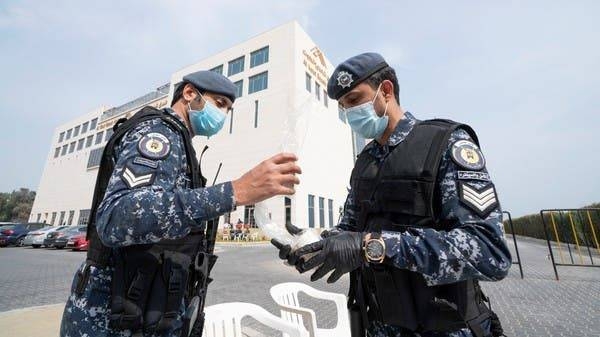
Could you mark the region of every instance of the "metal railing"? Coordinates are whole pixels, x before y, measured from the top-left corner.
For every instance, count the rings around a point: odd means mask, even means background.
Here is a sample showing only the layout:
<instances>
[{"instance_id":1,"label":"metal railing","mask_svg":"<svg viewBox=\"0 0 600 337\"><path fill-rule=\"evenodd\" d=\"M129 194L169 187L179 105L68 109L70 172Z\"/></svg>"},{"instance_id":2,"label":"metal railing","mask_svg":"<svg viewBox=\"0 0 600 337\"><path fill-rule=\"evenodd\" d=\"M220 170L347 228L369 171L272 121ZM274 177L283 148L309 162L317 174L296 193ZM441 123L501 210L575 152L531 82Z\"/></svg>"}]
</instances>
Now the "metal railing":
<instances>
[{"instance_id":1,"label":"metal railing","mask_svg":"<svg viewBox=\"0 0 600 337\"><path fill-rule=\"evenodd\" d=\"M517 243L514 227L512 220L511 213L507 211L503 211L504 214L508 215L508 220L507 218L512 233L514 245L516 253L517 261L512 261L513 266L515 264L519 266L520 274L520 275L523 280L524 276L523 271L522 264Z\"/></svg>"},{"instance_id":2,"label":"metal railing","mask_svg":"<svg viewBox=\"0 0 600 337\"><path fill-rule=\"evenodd\" d=\"M170 83L168 83L159 87L154 91L137 98L120 106L109 109L104 112L101 117L100 122L108 119L131 110L135 108L140 107L154 100L167 96L169 93Z\"/></svg>"}]
</instances>

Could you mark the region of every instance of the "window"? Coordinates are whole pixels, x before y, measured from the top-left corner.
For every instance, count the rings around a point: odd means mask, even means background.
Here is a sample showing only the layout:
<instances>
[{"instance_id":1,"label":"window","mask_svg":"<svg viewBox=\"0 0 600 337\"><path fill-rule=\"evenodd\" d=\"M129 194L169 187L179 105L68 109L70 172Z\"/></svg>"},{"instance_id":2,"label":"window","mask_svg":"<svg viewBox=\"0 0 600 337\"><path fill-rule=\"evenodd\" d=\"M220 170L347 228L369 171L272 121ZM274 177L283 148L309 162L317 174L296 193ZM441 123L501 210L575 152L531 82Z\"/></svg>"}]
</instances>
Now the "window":
<instances>
[{"instance_id":1,"label":"window","mask_svg":"<svg viewBox=\"0 0 600 337\"><path fill-rule=\"evenodd\" d=\"M305 81L306 89L308 92L312 92L312 77L307 73L306 72L306 77Z\"/></svg>"},{"instance_id":2,"label":"window","mask_svg":"<svg viewBox=\"0 0 600 337\"><path fill-rule=\"evenodd\" d=\"M229 133L232 134L233 123L234 113L234 109L232 109L229 114L230 116L230 120Z\"/></svg>"},{"instance_id":3,"label":"window","mask_svg":"<svg viewBox=\"0 0 600 337\"><path fill-rule=\"evenodd\" d=\"M83 138L79 140L77 145L77 149L78 151L82 149L83 149L84 144L85 140L84 138Z\"/></svg>"},{"instance_id":4,"label":"window","mask_svg":"<svg viewBox=\"0 0 600 337\"><path fill-rule=\"evenodd\" d=\"M76 142L73 142L69 144L69 149L68 153L70 153L74 152L75 148Z\"/></svg>"},{"instance_id":5,"label":"window","mask_svg":"<svg viewBox=\"0 0 600 337\"><path fill-rule=\"evenodd\" d=\"M60 147L58 147L55 149L54 158L58 157L58 156L60 153Z\"/></svg>"},{"instance_id":6,"label":"window","mask_svg":"<svg viewBox=\"0 0 600 337\"><path fill-rule=\"evenodd\" d=\"M215 72L222 75L223 73L223 65L220 65L215 67L211 69L210 70L210 71Z\"/></svg>"},{"instance_id":7,"label":"window","mask_svg":"<svg viewBox=\"0 0 600 337\"><path fill-rule=\"evenodd\" d=\"M108 141L114 132L112 128L110 128L106 130L105 142L106 141Z\"/></svg>"},{"instance_id":8,"label":"window","mask_svg":"<svg viewBox=\"0 0 600 337\"><path fill-rule=\"evenodd\" d=\"M321 90L320 86L316 81L315 83L315 93L316 99L320 101L320 96Z\"/></svg>"},{"instance_id":9,"label":"window","mask_svg":"<svg viewBox=\"0 0 600 337\"><path fill-rule=\"evenodd\" d=\"M58 225L63 225L65 216L65 211L61 211L60 213L60 217L59 220Z\"/></svg>"},{"instance_id":10,"label":"window","mask_svg":"<svg viewBox=\"0 0 600 337\"><path fill-rule=\"evenodd\" d=\"M86 122L82 124L82 128L81 132L82 134L87 132L89 126L89 122Z\"/></svg>"},{"instance_id":11,"label":"window","mask_svg":"<svg viewBox=\"0 0 600 337\"><path fill-rule=\"evenodd\" d=\"M67 130L65 140L66 140L70 139L72 131L72 129L68 129L70 130Z\"/></svg>"},{"instance_id":12,"label":"window","mask_svg":"<svg viewBox=\"0 0 600 337\"><path fill-rule=\"evenodd\" d=\"M77 137L79 135L80 127L79 125L74 128L73 137Z\"/></svg>"},{"instance_id":13,"label":"window","mask_svg":"<svg viewBox=\"0 0 600 337\"><path fill-rule=\"evenodd\" d=\"M291 199L287 197L284 197L284 201L285 217L285 224L291 224Z\"/></svg>"},{"instance_id":14,"label":"window","mask_svg":"<svg viewBox=\"0 0 600 337\"><path fill-rule=\"evenodd\" d=\"M330 228L333 227L333 201L332 199L328 199L328 210L329 222L329 226Z\"/></svg>"},{"instance_id":15,"label":"window","mask_svg":"<svg viewBox=\"0 0 600 337\"><path fill-rule=\"evenodd\" d=\"M69 211L69 215L67 225L71 226L72 224L73 219L74 215L74 210L70 210L72 211Z\"/></svg>"},{"instance_id":16,"label":"window","mask_svg":"<svg viewBox=\"0 0 600 337\"><path fill-rule=\"evenodd\" d=\"M93 141L93 137L95 136L91 135L89 136L88 136L86 140L86 144L85 147L88 148L92 145Z\"/></svg>"},{"instance_id":17,"label":"window","mask_svg":"<svg viewBox=\"0 0 600 337\"><path fill-rule=\"evenodd\" d=\"M323 90L324 106L327 107L328 107L328 95L326 91L324 90Z\"/></svg>"},{"instance_id":18,"label":"window","mask_svg":"<svg viewBox=\"0 0 600 337\"><path fill-rule=\"evenodd\" d=\"M249 89L248 93L250 94L266 89L268 86L268 72L264 72L250 77L249 80Z\"/></svg>"},{"instance_id":19,"label":"window","mask_svg":"<svg viewBox=\"0 0 600 337\"><path fill-rule=\"evenodd\" d=\"M314 223L314 196L309 194L308 197L308 218L309 226L310 228L314 228L315 224Z\"/></svg>"},{"instance_id":20,"label":"window","mask_svg":"<svg viewBox=\"0 0 600 337\"><path fill-rule=\"evenodd\" d=\"M54 221L55 223L57 213L56 212L52 212L51 225L54 225Z\"/></svg>"},{"instance_id":21,"label":"window","mask_svg":"<svg viewBox=\"0 0 600 337\"><path fill-rule=\"evenodd\" d=\"M103 132L102 130L101 132L97 133L96 136L95 145L100 144L102 142Z\"/></svg>"},{"instance_id":22,"label":"window","mask_svg":"<svg viewBox=\"0 0 600 337\"><path fill-rule=\"evenodd\" d=\"M254 205L246 205L244 211L244 223L250 225L250 227L257 227L255 223L254 212Z\"/></svg>"},{"instance_id":23,"label":"window","mask_svg":"<svg viewBox=\"0 0 600 337\"><path fill-rule=\"evenodd\" d=\"M61 132L59 136L59 138L58 142L62 142L64 138L65 134L65 132Z\"/></svg>"},{"instance_id":24,"label":"window","mask_svg":"<svg viewBox=\"0 0 600 337\"><path fill-rule=\"evenodd\" d=\"M87 168L89 169L90 168L95 167L100 165L100 163L103 151L103 150L102 146L101 148L97 148L90 151L90 154L88 158Z\"/></svg>"},{"instance_id":25,"label":"window","mask_svg":"<svg viewBox=\"0 0 600 337\"><path fill-rule=\"evenodd\" d=\"M319 197L319 222L320 228L323 228L325 225L324 204L324 199L323 197Z\"/></svg>"},{"instance_id":26,"label":"window","mask_svg":"<svg viewBox=\"0 0 600 337\"><path fill-rule=\"evenodd\" d=\"M64 144L66 145L63 145L61 152L61 156L64 156L67 152L68 145Z\"/></svg>"},{"instance_id":27,"label":"window","mask_svg":"<svg viewBox=\"0 0 600 337\"><path fill-rule=\"evenodd\" d=\"M41 213L38 213L37 216L36 222L38 222L39 224L41 217Z\"/></svg>"},{"instance_id":28,"label":"window","mask_svg":"<svg viewBox=\"0 0 600 337\"><path fill-rule=\"evenodd\" d=\"M97 118L96 118L92 120L91 119L90 130L90 131L95 129L97 124Z\"/></svg>"},{"instance_id":29,"label":"window","mask_svg":"<svg viewBox=\"0 0 600 337\"><path fill-rule=\"evenodd\" d=\"M269 58L269 47L267 46L251 53L250 62L251 60L250 66L251 68L262 64L268 62Z\"/></svg>"},{"instance_id":30,"label":"window","mask_svg":"<svg viewBox=\"0 0 600 337\"><path fill-rule=\"evenodd\" d=\"M78 225L87 225L88 219L90 215L90 209L86 209L84 210L80 210Z\"/></svg>"},{"instance_id":31,"label":"window","mask_svg":"<svg viewBox=\"0 0 600 337\"><path fill-rule=\"evenodd\" d=\"M254 127L257 128L258 120L258 100L255 100L255 112Z\"/></svg>"},{"instance_id":32,"label":"window","mask_svg":"<svg viewBox=\"0 0 600 337\"><path fill-rule=\"evenodd\" d=\"M241 72L244 71L244 56L243 56L229 62L228 65L228 76L231 76Z\"/></svg>"},{"instance_id":33,"label":"window","mask_svg":"<svg viewBox=\"0 0 600 337\"><path fill-rule=\"evenodd\" d=\"M236 87L236 98L238 98L242 96L243 94L243 80L240 80L234 83L234 84Z\"/></svg>"}]
</instances>

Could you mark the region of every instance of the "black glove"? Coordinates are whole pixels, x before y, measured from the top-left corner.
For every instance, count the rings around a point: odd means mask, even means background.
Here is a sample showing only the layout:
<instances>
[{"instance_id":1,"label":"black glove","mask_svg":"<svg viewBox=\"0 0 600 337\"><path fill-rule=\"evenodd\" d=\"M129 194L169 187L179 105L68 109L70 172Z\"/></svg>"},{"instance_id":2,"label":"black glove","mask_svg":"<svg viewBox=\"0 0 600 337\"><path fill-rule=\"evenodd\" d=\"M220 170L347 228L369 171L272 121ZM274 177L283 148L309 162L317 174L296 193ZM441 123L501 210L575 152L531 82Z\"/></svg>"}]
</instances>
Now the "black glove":
<instances>
[{"instance_id":1,"label":"black glove","mask_svg":"<svg viewBox=\"0 0 600 337\"><path fill-rule=\"evenodd\" d=\"M321 278L333 270L333 272L326 281L330 283L336 282L343 274L350 272L360 267L364 262L362 251L364 237L364 233L358 232L343 231L338 234L330 236L320 241L301 247L292 254L297 261L296 268L302 273L321 265L311 276L311 281L315 281ZM307 260L301 257L311 253L318 253Z\"/></svg>"},{"instance_id":2,"label":"black glove","mask_svg":"<svg viewBox=\"0 0 600 337\"><path fill-rule=\"evenodd\" d=\"M285 244L276 240L277 239L271 239L271 243L279 250L279 258L288 261L289 265L294 265L298 261L290 258L292 257L290 253L291 251L291 247L289 244ZM285 227L288 232L292 235L298 235L302 234L304 230L296 227L291 224L286 224Z\"/></svg>"}]
</instances>

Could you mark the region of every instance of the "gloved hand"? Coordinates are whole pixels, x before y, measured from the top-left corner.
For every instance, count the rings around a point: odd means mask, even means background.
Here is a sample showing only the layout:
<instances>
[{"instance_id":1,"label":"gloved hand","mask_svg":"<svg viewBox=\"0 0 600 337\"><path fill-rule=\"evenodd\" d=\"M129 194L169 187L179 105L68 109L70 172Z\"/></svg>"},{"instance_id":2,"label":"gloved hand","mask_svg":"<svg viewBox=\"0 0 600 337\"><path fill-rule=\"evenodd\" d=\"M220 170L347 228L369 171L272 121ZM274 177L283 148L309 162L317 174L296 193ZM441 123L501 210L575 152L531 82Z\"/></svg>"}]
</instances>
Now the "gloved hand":
<instances>
[{"instance_id":1,"label":"gloved hand","mask_svg":"<svg viewBox=\"0 0 600 337\"><path fill-rule=\"evenodd\" d=\"M333 272L326 281L330 283L336 282L343 274L350 272L360 267L364 262L362 250L365 233L359 232L342 231L338 234L332 235L320 241L305 246L300 248L291 254L293 256L291 259L296 261L296 268L302 273L321 265L311 276L311 281L315 281L321 278L333 270ZM305 254L318 253L306 261L302 258Z\"/></svg>"},{"instance_id":2,"label":"gloved hand","mask_svg":"<svg viewBox=\"0 0 600 337\"><path fill-rule=\"evenodd\" d=\"M283 260L287 260L290 265L295 265L296 260L291 260L291 247L289 244L285 244L275 239L271 239L271 243L279 250L279 258ZM288 233L294 236L303 234L302 233L305 231L291 224L286 224L285 227Z\"/></svg>"}]
</instances>

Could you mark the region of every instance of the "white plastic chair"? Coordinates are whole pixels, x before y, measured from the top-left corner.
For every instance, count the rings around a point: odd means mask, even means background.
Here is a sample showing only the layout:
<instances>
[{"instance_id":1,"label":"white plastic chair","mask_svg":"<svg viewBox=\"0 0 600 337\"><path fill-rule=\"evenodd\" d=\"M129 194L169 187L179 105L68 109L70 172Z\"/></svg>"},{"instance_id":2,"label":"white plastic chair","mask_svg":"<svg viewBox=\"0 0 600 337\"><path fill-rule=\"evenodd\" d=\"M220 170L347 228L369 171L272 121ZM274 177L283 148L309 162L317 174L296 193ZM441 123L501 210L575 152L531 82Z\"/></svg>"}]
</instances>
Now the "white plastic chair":
<instances>
[{"instance_id":1,"label":"white plastic chair","mask_svg":"<svg viewBox=\"0 0 600 337\"><path fill-rule=\"evenodd\" d=\"M274 285L269 291L273 299L278 305L281 311L281 317L287 321L301 327L305 330L304 325L304 321L306 323L310 337L336 337L341 336L345 337L350 336L350 323L346 296L342 294L320 291L302 283L291 282ZM298 292L302 292L309 296L314 298L333 301L335 303L337 311L337 325L331 329L321 329L317 327L315 313L313 310L301 306L298 300Z\"/></svg>"},{"instance_id":2,"label":"white plastic chair","mask_svg":"<svg viewBox=\"0 0 600 337\"><path fill-rule=\"evenodd\" d=\"M280 318L270 313L261 307L255 304L240 302L232 302L213 305L205 308L205 322L203 330L203 337L242 337L241 322L243 317L248 316L267 326L284 333L292 337L307 337L308 333L303 329Z\"/></svg>"}]
</instances>

